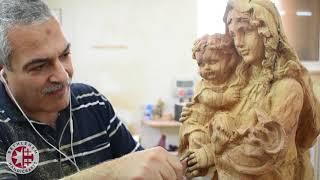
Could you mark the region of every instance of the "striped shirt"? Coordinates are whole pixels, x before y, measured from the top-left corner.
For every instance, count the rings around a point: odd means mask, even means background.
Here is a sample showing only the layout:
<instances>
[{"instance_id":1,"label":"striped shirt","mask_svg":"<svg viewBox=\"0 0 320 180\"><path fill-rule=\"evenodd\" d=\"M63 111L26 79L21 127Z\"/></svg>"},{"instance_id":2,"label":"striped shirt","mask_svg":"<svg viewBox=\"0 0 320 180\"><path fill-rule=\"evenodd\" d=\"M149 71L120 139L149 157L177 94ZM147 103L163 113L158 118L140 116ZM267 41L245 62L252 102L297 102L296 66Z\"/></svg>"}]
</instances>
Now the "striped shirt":
<instances>
[{"instance_id":1,"label":"striped shirt","mask_svg":"<svg viewBox=\"0 0 320 180\"><path fill-rule=\"evenodd\" d=\"M85 169L105 161L120 157L131 152L142 150L140 144L135 142L123 123L119 120L107 99L91 86L77 83L71 85L71 99L73 126L73 141L71 149L70 115L70 111L69 107L60 112L56 124L56 129L32 119L31 122L40 134L50 143L61 151L71 159L75 158L76 163L80 170ZM9 97L2 83L0 83L0 179L57 179L77 172L76 166L71 163L70 160L62 155L49 145L39 136ZM9 147L17 141L27 141L33 144L39 150L39 163L35 170L28 174L23 175L13 172L8 166L6 159L6 153Z\"/></svg>"}]
</instances>

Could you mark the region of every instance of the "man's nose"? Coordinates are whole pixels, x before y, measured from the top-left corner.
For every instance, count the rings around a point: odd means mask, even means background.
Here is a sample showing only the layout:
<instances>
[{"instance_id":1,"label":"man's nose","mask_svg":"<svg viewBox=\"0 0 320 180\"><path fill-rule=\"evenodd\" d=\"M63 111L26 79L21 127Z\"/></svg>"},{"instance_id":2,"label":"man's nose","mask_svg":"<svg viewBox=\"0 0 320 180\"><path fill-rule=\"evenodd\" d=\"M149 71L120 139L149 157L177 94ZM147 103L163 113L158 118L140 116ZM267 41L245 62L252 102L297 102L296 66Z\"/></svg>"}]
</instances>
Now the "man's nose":
<instances>
[{"instance_id":1,"label":"man's nose","mask_svg":"<svg viewBox=\"0 0 320 180\"><path fill-rule=\"evenodd\" d=\"M49 82L63 83L68 81L69 77L68 73L67 73L66 69L60 61L61 60L57 60L53 67L53 70L51 75L49 79L51 81Z\"/></svg>"}]
</instances>

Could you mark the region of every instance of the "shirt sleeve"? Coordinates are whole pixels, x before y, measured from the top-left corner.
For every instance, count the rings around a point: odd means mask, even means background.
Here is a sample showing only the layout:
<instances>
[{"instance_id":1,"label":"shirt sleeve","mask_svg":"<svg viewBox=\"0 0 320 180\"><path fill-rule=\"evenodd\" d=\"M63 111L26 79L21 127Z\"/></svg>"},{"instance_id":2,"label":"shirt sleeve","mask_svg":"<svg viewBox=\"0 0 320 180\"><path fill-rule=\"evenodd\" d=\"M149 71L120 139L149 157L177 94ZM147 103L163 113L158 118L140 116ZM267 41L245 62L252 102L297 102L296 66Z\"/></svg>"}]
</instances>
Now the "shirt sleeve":
<instances>
[{"instance_id":1,"label":"shirt sleeve","mask_svg":"<svg viewBox=\"0 0 320 180\"><path fill-rule=\"evenodd\" d=\"M110 140L110 145L112 152L113 157L116 158L120 157L126 154L137 151L143 150L143 148L140 144L140 143L135 141L123 122L119 119L114 110L110 102L102 95L95 89L93 88L96 93L101 95L99 97L99 101L104 103L105 108L103 114L105 127Z\"/></svg>"},{"instance_id":2,"label":"shirt sleeve","mask_svg":"<svg viewBox=\"0 0 320 180\"><path fill-rule=\"evenodd\" d=\"M107 127L107 133L110 139L110 143L114 158L115 157L120 157L126 154L133 152L138 151L143 149L139 143L135 141L123 122L118 118L113 109L111 104L107 101L105 101L106 105L107 114L111 115L110 118L109 124Z\"/></svg>"}]
</instances>

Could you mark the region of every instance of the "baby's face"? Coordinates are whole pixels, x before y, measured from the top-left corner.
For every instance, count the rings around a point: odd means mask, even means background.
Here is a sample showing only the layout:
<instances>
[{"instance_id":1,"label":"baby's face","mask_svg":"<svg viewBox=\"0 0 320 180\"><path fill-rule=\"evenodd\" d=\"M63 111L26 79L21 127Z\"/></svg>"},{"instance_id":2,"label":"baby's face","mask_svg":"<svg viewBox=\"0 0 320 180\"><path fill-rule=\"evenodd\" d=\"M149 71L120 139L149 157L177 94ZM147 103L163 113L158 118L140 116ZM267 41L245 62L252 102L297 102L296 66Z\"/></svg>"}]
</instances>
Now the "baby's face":
<instances>
[{"instance_id":1,"label":"baby's face","mask_svg":"<svg viewBox=\"0 0 320 180\"><path fill-rule=\"evenodd\" d=\"M215 84L219 84L223 83L231 76L229 63L231 58L231 55L227 55L215 50L206 49L204 53L196 53L196 60L197 58L199 68L200 76L205 79L214 82Z\"/></svg>"}]
</instances>

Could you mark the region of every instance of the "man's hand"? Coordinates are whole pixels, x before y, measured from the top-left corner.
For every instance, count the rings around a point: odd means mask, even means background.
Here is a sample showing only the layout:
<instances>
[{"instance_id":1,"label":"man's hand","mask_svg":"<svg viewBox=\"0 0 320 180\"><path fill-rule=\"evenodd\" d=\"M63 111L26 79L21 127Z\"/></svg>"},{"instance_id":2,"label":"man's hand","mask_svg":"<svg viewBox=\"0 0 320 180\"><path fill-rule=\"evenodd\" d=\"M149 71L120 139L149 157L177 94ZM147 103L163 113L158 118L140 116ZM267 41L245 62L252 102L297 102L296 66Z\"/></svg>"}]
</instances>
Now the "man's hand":
<instances>
[{"instance_id":1,"label":"man's hand","mask_svg":"<svg viewBox=\"0 0 320 180\"><path fill-rule=\"evenodd\" d=\"M88 169L69 177L72 178L80 178L86 179L86 177L90 177L90 179L115 179L138 180L150 179L155 180L183 180L183 166L179 161L178 157L172 155L164 149L160 147L154 147L156 148L149 149L142 151L129 154L117 159L110 161L105 162L89 169Z\"/></svg>"},{"instance_id":2,"label":"man's hand","mask_svg":"<svg viewBox=\"0 0 320 180\"><path fill-rule=\"evenodd\" d=\"M119 164L121 164L118 172L121 173L124 179L149 179L160 180L164 179L167 180L171 180L182 179L183 175L183 168L178 158L170 154L164 149L160 147L155 147L157 148L147 149L147 150L131 154L128 155L120 159ZM123 178L118 178L121 179Z\"/></svg>"}]
</instances>

